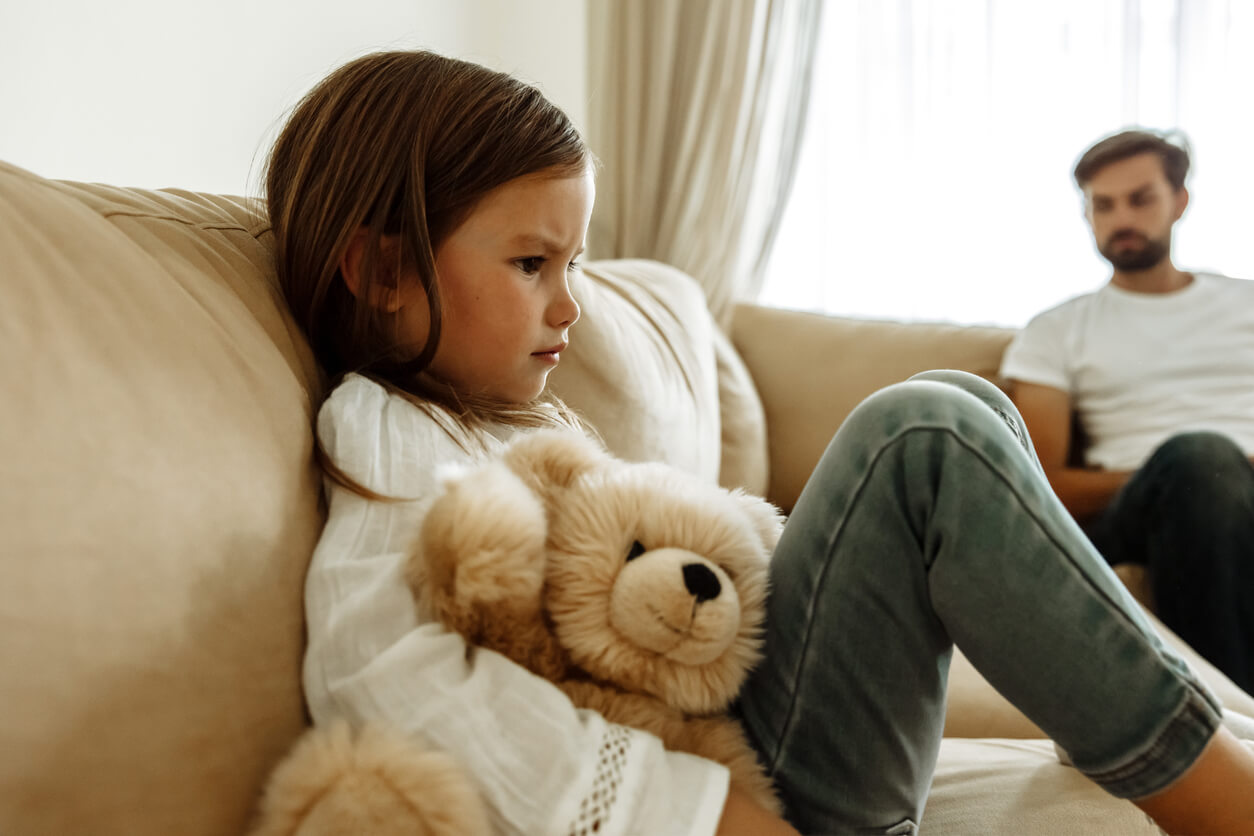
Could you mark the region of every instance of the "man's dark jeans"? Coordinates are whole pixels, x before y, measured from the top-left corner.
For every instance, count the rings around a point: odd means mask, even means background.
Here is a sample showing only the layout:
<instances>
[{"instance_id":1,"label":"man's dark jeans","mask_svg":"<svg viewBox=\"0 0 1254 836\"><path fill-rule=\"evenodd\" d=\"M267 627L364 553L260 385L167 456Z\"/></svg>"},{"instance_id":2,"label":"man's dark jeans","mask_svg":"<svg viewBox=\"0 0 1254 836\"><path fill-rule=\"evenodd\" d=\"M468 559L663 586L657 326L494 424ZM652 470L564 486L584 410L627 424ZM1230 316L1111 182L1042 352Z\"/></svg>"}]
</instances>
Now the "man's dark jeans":
<instances>
[{"instance_id":1,"label":"man's dark jeans","mask_svg":"<svg viewBox=\"0 0 1254 836\"><path fill-rule=\"evenodd\" d=\"M1158 618L1248 693L1254 693L1254 465L1228 437L1208 432L1178 434L1161 445L1123 488L1088 532L1094 543L1111 564L1128 562L1147 565Z\"/></svg>"}]
</instances>

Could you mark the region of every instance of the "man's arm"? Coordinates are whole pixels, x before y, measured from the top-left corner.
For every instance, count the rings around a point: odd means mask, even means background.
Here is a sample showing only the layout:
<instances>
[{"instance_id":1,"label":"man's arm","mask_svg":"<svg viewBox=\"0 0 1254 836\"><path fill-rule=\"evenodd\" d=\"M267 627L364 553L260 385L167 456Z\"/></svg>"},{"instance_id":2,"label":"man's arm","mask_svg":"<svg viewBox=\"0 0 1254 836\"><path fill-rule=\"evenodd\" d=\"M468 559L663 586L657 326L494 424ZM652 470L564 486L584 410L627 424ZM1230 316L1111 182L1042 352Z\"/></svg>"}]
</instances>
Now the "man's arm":
<instances>
[{"instance_id":1,"label":"man's arm","mask_svg":"<svg viewBox=\"0 0 1254 836\"><path fill-rule=\"evenodd\" d=\"M1070 394L1063 390L1043 385L1011 380L1011 398L1023 417L1046 475L1052 487L1072 516L1082 522L1104 510L1120 487L1127 481L1131 473L1071 467L1068 458L1071 445L1072 405Z\"/></svg>"}]
</instances>

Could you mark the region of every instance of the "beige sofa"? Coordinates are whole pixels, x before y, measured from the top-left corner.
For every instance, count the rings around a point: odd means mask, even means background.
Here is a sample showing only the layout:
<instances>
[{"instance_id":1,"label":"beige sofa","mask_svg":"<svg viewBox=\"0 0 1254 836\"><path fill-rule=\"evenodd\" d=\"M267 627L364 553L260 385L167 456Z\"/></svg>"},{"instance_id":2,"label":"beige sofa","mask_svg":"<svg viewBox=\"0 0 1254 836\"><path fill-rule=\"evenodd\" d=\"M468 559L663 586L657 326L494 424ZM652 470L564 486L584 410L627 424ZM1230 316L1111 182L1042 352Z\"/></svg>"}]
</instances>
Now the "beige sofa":
<instances>
[{"instance_id":1,"label":"beige sofa","mask_svg":"<svg viewBox=\"0 0 1254 836\"><path fill-rule=\"evenodd\" d=\"M253 201L218 196L53 182L0 163L0 669L0 834L236 835L245 828L266 775L306 724L298 679L302 647L302 576L322 519L320 476L311 460L311 425L321 391L320 375L274 284L266 222ZM713 326L695 283L650 261L592 264L578 288L585 315L553 385L601 429L609 445L627 457L659 457L726 483L747 485L788 508L832 431L861 396L924 368L949 366L992 375L1009 333L1004 330L854 321L741 306L729 341ZM1155 833L1132 805L1108 798L1056 758L1048 741L994 739L1038 734L959 659L952 670L948 732L924 823L924 833ZM1231 705L1253 713L1254 702L1203 665Z\"/></svg>"}]
</instances>

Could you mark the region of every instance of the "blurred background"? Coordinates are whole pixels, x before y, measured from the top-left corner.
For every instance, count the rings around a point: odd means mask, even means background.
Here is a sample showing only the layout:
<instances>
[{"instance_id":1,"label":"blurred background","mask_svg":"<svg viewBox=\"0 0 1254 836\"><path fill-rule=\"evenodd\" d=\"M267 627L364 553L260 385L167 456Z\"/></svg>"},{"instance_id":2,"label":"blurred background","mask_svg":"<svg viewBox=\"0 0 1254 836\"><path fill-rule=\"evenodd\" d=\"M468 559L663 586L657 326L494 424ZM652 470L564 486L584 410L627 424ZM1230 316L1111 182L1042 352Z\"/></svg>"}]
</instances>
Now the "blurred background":
<instances>
[{"instance_id":1,"label":"blurred background","mask_svg":"<svg viewBox=\"0 0 1254 836\"><path fill-rule=\"evenodd\" d=\"M1077 154L1098 137L1130 125L1184 130L1193 148L1192 205L1176 232L1176 264L1254 278L1254 163L1249 138L1254 131L1254 1L1231 0L824 0L816 29L803 121L793 124L799 144L777 223L738 293L771 304L857 316L1021 325L1033 312L1103 283L1109 267L1096 255L1070 173ZM536 83L585 130L592 110L616 105L593 64L614 49L622 27L593 25L596 16L628 0L226 0L210 4L167 0L46 0L40 3L0 0L0 158L48 177L229 193L256 193L263 155L284 114L315 81L346 60L376 49L421 47L484 63ZM634 6L677 17L681 8L714 18L767 0L640 0ZM615 250L682 262L682 241L667 248ZM600 147L594 131L594 151L623 168L631 165ZM656 67L644 59L627 69L646 78ZM617 199L605 173L604 201Z\"/></svg>"}]
</instances>

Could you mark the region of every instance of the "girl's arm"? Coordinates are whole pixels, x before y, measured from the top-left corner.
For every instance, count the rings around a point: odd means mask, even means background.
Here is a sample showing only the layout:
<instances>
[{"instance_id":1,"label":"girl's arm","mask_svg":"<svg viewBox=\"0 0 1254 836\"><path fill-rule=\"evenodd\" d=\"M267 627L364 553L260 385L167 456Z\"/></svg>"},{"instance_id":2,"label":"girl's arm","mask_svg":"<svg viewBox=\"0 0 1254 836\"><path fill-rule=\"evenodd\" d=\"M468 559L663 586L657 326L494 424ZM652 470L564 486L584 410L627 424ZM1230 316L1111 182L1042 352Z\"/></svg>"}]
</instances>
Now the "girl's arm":
<instances>
[{"instance_id":1,"label":"girl's arm","mask_svg":"<svg viewBox=\"0 0 1254 836\"><path fill-rule=\"evenodd\" d=\"M717 836L800 836L799 832L785 821L759 806L746 795L736 790L730 790L718 825Z\"/></svg>"},{"instance_id":2,"label":"girl's arm","mask_svg":"<svg viewBox=\"0 0 1254 836\"><path fill-rule=\"evenodd\" d=\"M422 411L362 378L351 378L330 397L319 416L320 437L333 461L351 477L380 494L417 498L417 502L371 502L337 485L329 485L329 517L306 578L307 649L304 676L307 701L316 724L341 716L355 725L375 723L452 754L478 782L498 832L564 835L594 823L597 834L715 834L726 797L727 769L706 759L666 751L654 736L606 722L598 713L577 710L555 686L495 653L476 649L434 623L425 623L404 580L404 569L423 515L424 498L434 493L436 465L468 456Z\"/></svg>"}]
</instances>

